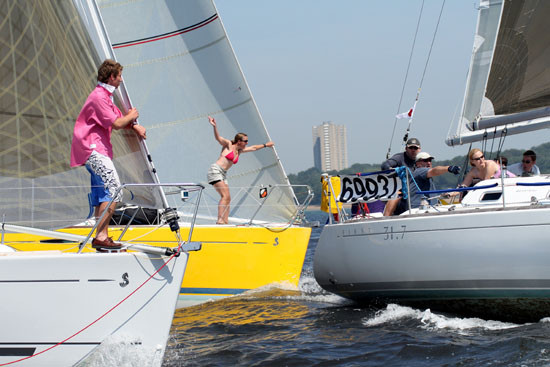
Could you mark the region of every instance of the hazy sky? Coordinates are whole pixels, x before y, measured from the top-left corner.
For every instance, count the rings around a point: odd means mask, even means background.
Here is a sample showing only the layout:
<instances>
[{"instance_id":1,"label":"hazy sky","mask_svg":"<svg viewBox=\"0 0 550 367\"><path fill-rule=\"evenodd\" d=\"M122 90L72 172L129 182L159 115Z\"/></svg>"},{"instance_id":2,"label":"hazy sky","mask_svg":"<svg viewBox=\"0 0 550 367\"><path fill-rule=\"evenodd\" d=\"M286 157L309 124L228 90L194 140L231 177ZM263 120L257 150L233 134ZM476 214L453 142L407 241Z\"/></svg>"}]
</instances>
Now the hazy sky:
<instances>
[{"instance_id":1,"label":"hazy sky","mask_svg":"<svg viewBox=\"0 0 550 367\"><path fill-rule=\"evenodd\" d=\"M398 107L422 2L418 0L375 1L371 0L214 0L256 102L287 173L295 173L313 166L312 127L326 121L346 125L349 163L379 163L384 160L390 143L396 113L407 111L413 104L419 87L442 4L441 0L426 0L401 107L398 112ZM417 106L410 136L420 139L423 149L439 159L447 159L466 152L467 146L450 148L444 142L452 122L457 120L461 107L477 19L477 2L470 0L447 0L443 12ZM526 148L548 141L548 129L532 133L508 137L504 148ZM402 141L408 120L399 120L393 137L392 154L403 150Z\"/></svg>"}]
</instances>

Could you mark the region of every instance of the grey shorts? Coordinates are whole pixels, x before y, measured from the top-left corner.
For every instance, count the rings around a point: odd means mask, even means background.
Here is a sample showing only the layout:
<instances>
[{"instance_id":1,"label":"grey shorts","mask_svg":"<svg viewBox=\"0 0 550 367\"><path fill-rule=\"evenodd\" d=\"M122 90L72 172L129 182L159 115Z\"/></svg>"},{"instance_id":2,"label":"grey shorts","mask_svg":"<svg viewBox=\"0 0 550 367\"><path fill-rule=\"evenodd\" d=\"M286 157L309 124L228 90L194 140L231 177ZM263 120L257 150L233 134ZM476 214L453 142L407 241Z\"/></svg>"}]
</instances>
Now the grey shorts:
<instances>
[{"instance_id":1,"label":"grey shorts","mask_svg":"<svg viewBox=\"0 0 550 367\"><path fill-rule=\"evenodd\" d=\"M223 169L218 165L215 163L210 166L210 167L208 171L207 178L208 183L213 185L214 184L218 182L222 181L227 184L227 178L226 180L227 171Z\"/></svg>"}]
</instances>

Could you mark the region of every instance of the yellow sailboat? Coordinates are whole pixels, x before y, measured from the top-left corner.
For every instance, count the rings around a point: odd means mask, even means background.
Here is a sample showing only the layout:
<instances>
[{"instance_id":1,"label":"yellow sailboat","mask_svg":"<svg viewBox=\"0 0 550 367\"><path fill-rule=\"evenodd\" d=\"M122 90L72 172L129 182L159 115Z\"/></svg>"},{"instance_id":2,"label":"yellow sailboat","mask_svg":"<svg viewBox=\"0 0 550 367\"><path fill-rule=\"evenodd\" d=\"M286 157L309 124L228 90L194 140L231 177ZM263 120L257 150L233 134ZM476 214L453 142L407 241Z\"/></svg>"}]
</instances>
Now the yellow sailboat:
<instances>
[{"instance_id":1,"label":"yellow sailboat","mask_svg":"<svg viewBox=\"0 0 550 367\"><path fill-rule=\"evenodd\" d=\"M120 107L136 106L140 112L140 123L147 128L147 145L144 150L151 165L142 172L128 172L119 159L141 153L129 139L127 132L113 134L114 162L123 182L133 182L136 175L150 175L164 183L188 181L202 182L206 188L201 199L191 192L166 193L167 202L179 213L182 237L186 238L193 213L197 210L197 223L190 241L202 243L201 251L191 252L178 303L182 306L231 295L269 284L298 285L311 230L303 225L303 211L307 203L298 203L275 149L265 149L245 156L230 171L228 177L232 199L229 225L215 225L218 195L205 181L208 167L217 157L219 146L213 138L207 115L215 116L222 135L231 136L240 131L245 132L253 144L260 144L270 139L212 0L188 1L159 1L145 0L137 2L100 1L99 6L93 1L77 2L78 9L87 29L103 29L104 33L96 39L92 36L93 50L82 51L99 54L99 58L116 58L124 67L124 83L118 98ZM82 72L81 92L71 92L71 107L62 116L64 133L56 141L30 140L61 164L68 166L72 127L83 101L94 85L93 74ZM140 243L164 246L178 241L161 219L151 225L110 226L110 236L127 244ZM3 233L3 243L20 250L47 250L75 251L78 244L65 240L30 235ZM52 106L41 99L47 86L37 83L29 83L29 88L36 88L34 107L39 109L37 124L50 119ZM68 195L80 201L81 206L74 206L69 210L93 213L87 204L87 173L84 169L78 189L69 190ZM91 226L75 226L61 231L88 236ZM48 72L49 64L35 61L31 71L38 75ZM67 102L66 91L58 87L49 100ZM5 115L0 117L5 126L14 126L21 116ZM124 195L140 205L140 193L125 189ZM11 93L30 93L11 85ZM50 229L56 228L54 220L43 225ZM13 73L26 72L17 68ZM28 60L39 60L31 55ZM8 44L14 40L2 40Z\"/></svg>"}]
</instances>

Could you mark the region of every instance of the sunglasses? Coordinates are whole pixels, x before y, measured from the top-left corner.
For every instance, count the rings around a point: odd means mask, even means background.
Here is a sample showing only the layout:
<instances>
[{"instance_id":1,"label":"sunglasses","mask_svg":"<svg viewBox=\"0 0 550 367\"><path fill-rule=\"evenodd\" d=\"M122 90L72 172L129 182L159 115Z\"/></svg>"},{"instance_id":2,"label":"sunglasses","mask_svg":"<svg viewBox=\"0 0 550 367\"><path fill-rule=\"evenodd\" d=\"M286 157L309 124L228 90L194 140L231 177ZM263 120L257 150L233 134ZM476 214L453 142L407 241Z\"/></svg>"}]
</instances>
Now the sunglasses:
<instances>
[{"instance_id":1,"label":"sunglasses","mask_svg":"<svg viewBox=\"0 0 550 367\"><path fill-rule=\"evenodd\" d=\"M473 161L481 161L479 160L484 159L484 155L481 156L477 158L472 158Z\"/></svg>"},{"instance_id":2,"label":"sunglasses","mask_svg":"<svg viewBox=\"0 0 550 367\"><path fill-rule=\"evenodd\" d=\"M420 148L416 146L408 146L407 149L416 150L417 150Z\"/></svg>"},{"instance_id":3,"label":"sunglasses","mask_svg":"<svg viewBox=\"0 0 550 367\"><path fill-rule=\"evenodd\" d=\"M530 160L522 160L522 163L529 164L533 161Z\"/></svg>"},{"instance_id":4,"label":"sunglasses","mask_svg":"<svg viewBox=\"0 0 550 367\"><path fill-rule=\"evenodd\" d=\"M247 143L248 143L248 140L241 140L242 142Z\"/></svg>"}]
</instances>

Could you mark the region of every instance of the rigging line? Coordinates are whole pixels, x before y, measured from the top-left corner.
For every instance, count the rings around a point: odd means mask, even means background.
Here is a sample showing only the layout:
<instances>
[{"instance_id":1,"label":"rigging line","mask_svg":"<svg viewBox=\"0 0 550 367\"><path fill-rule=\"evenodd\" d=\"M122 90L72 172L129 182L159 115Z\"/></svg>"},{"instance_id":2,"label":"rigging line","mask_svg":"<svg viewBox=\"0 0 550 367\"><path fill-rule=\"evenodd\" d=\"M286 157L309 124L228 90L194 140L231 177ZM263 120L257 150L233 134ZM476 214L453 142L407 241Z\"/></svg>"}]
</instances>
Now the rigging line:
<instances>
[{"instance_id":1,"label":"rigging line","mask_svg":"<svg viewBox=\"0 0 550 367\"><path fill-rule=\"evenodd\" d=\"M487 147L488 135L487 130L485 130L482 141L482 150L485 155L487 151Z\"/></svg>"},{"instance_id":2,"label":"rigging line","mask_svg":"<svg viewBox=\"0 0 550 367\"><path fill-rule=\"evenodd\" d=\"M498 148L499 156L501 152L505 141L505 139L507 135L507 128L505 127L502 131L500 136L499 145L498 143Z\"/></svg>"},{"instance_id":3,"label":"rigging line","mask_svg":"<svg viewBox=\"0 0 550 367\"><path fill-rule=\"evenodd\" d=\"M460 175L458 175L457 183L457 187L463 180L467 172L469 159L469 154L472 148L472 144L471 142L467 152L467 153L465 156L464 161L462 167L463 168L461 171Z\"/></svg>"},{"instance_id":4,"label":"rigging line","mask_svg":"<svg viewBox=\"0 0 550 367\"><path fill-rule=\"evenodd\" d=\"M400 113L402 101L406 84L408 77L409 72L413 54L416 41L420 23L422 16L424 4L425 0L423 0L420 11L418 20L414 37L408 62L406 73L403 84L399 102L397 110L396 115ZM391 151L391 147L395 133L396 125L398 120L397 117L394 120L394 124L391 137L390 142L386 156L386 159L388 159L390 155Z\"/></svg>"},{"instance_id":5,"label":"rigging line","mask_svg":"<svg viewBox=\"0 0 550 367\"><path fill-rule=\"evenodd\" d=\"M408 124L406 132L403 140L406 142L407 138L412 126L413 118L417 103L419 99L423 83L429 63L431 55L435 41L439 26L445 3L446 0L443 0L441 8L436 26L434 32L432 40L424 68L424 69L420 83L417 93L415 101L413 113L410 118Z\"/></svg>"},{"instance_id":6,"label":"rigging line","mask_svg":"<svg viewBox=\"0 0 550 367\"><path fill-rule=\"evenodd\" d=\"M492 159L494 145L495 139L493 139L495 138L491 139L492 143L491 145L491 149L489 159ZM496 126L493 133L493 137L494 135L496 138L497 131L497 127Z\"/></svg>"},{"instance_id":7,"label":"rigging line","mask_svg":"<svg viewBox=\"0 0 550 367\"><path fill-rule=\"evenodd\" d=\"M446 0L443 0L440 12L436 26L432 40L425 66L423 74L421 80L419 88L419 92L421 90L423 83L423 82L427 69L431 55L433 47L438 30L441 18Z\"/></svg>"}]
</instances>

